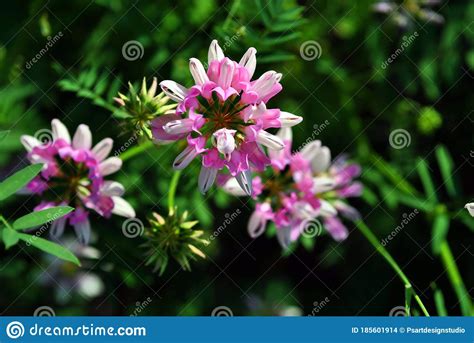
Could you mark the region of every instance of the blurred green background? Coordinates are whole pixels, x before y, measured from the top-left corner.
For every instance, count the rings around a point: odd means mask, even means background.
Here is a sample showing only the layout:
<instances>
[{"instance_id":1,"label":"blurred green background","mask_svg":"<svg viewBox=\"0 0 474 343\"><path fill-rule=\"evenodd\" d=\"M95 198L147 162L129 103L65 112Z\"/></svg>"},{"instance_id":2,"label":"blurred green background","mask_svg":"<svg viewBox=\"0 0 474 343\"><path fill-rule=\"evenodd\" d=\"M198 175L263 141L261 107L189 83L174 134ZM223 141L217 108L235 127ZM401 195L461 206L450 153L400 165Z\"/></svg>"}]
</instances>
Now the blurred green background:
<instances>
[{"instance_id":1,"label":"blurred green background","mask_svg":"<svg viewBox=\"0 0 474 343\"><path fill-rule=\"evenodd\" d=\"M448 241L468 291L472 294L474 285L472 219L462 207L473 198L473 144L474 100L472 96L474 72L474 3L470 1L444 1L431 9L445 18L442 25L422 19L418 1L404 1L399 13L375 13L372 1L260 1L254 0L208 1L85 1L12 2L3 5L0 27L0 129L12 131L0 147L0 180L27 163L18 137L49 127L51 119L60 118L72 132L81 122L91 126L95 143L105 137L113 137L117 150L132 137L112 113L117 92L127 92L127 81L138 84L142 78L172 79L190 86L189 57L207 60L207 49L212 39L218 39L226 54L237 61L250 45L258 49L256 76L270 69L283 73L283 91L271 101L274 106L305 117L300 129L295 131L296 146L309 139L321 139L335 155L346 153L363 166L364 197L352 202L379 238L387 237L415 207L421 212L387 247L406 272L432 314L436 314L435 298L443 294L448 315L460 315L459 303L432 238L438 229ZM188 209L210 236L238 208L242 213L206 249L209 258L193 263L191 272L186 272L173 262L161 277L145 265L141 238L127 239L121 232L122 219L91 217L97 239L93 246L101 252L101 258L83 263L82 272L70 266L51 266L51 260L24 246L0 251L0 310L3 315L29 315L40 306L49 306L59 315L209 315L218 305L230 308L234 315L271 315L291 313L325 315L388 315L391 309L404 304L404 286L352 224L349 238L339 245L327 236L302 244L284 255L276 239L261 237L252 242L245 228L253 204L246 199L234 199L215 189L204 198L197 189L198 163L193 163L181 176L176 202L181 210ZM180 149L175 145L153 149L129 159L115 178L126 186L125 198L135 206L138 217L144 220L153 212L167 212L166 198L172 172L170 164ZM77 289L80 272L100 278L102 287L92 298L74 290L60 295L58 281L44 282L45 275L59 273L67 289ZM16 196L1 207L1 214L14 218L32 210L38 200ZM389 145L389 134L397 128L408 131L411 143L400 150ZM143 56L131 62L123 57L122 46L133 39L143 45ZM302 58L302 48L307 41L316 41L316 57ZM60 38L33 64L32 59L61 31ZM387 59L416 33L415 37L390 64ZM437 200L426 194L428 179L433 179ZM440 216L448 216L449 228L435 223ZM426 162L428 177L417 167L420 158ZM451 165L449 176L441 171ZM451 156L448 162L439 149ZM404 15L403 26L396 18Z\"/></svg>"}]
</instances>

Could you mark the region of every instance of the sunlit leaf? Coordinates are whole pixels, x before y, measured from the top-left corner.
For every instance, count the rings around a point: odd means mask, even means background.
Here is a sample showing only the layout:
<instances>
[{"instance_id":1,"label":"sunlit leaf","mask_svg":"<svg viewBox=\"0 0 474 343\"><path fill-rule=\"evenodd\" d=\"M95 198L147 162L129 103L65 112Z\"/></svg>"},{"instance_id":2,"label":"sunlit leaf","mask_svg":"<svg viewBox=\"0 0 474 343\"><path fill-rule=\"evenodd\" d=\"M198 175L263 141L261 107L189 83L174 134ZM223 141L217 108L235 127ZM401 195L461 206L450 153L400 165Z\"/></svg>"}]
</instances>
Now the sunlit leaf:
<instances>
[{"instance_id":1,"label":"sunlit leaf","mask_svg":"<svg viewBox=\"0 0 474 343\"><path fill-rule=\"evenodd\" d=\"M41 170L43 165L41 164L35 164L27 167L19 171L2 182L0 184L0 201L6 199L11 195L18 191L29 183Z\"/></svg>"},{"instance_id":2,"label":"sunlit leaf","mask_svg":"<svg viewBox=\"0 0 474 343\"><path fill-rule=\"evenodd\" d=\"M58 206L30 213L22 217L17 219L13 224L13 228L16 230L22 230L35 227L41 225L45 223L52 222L60 218L74 210L74 208L67 206Z\"/></svg>"}]
</instances>

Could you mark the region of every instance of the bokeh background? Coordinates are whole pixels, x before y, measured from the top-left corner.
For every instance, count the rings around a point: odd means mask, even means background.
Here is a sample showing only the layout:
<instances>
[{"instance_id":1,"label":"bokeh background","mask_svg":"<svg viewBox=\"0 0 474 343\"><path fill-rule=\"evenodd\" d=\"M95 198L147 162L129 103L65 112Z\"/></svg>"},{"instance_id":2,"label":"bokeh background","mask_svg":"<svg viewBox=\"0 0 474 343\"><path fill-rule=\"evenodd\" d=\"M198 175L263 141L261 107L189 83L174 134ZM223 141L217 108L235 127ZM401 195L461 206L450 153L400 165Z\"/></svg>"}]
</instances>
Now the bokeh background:
<instances>
[{"instance_id":1,"label":"bokeh background","mask_svg":"<svg viewBox=\"0 0 474 343\"><path fill-rule=\"evenodd\" d=\"M420 211L386 247L404 270L432 314L437 314L435 299L443 298L449 315L461 315L457 297L432 238L438 233L448 240L468 293L474 294L473 243L473 222L463 205L473 200L473 189L474 55L474 2L445 0L430 8L415 0L393 3L394 10L384 13L376 12L373 1L286 1L282 0L176 1L15 1L2 5L0 28L0 130L12 130L0 147L0 180L26 165L25 154L18 137L49 127L51 119L60 118L72 132L81 122L91 126L95 143L105 137L114 137L116 148L139 144L127 132L113 113L116 93L127 91L127 81L137 84L144 78L171 79L190 85L189 57L205 60L211 39L218 39L226 54L237 61L250 45L258 50L257 76L270 68L283 73L283 92L273 99L273 105L305 117L294 139L297 146L309 139L321 139L336 155L345 153L363 166L364 197L352 202L379 239L388 236L414 208ZM347 240L338 244L325 235L305 242L284 253L275 238L261 237L252 242L245 228L254 203L246 199L235 199L215 189L204 197L197 189L198 163L186 168L178 186L176 202L180 209L189 211L209 237L237 209L240 214L206 249L207 259L194 262L189 273L172 261L161 277L145 264L142 238L126 238L121 230L123 219L92 217L95 250L87 252L81 269L60 263L29 247L19 245L7 250L0 248L0 314L5 315L30 315L42 305L61 315L209 315L220 306L236 315L312 314L317 315L388 315L393 308L404 304L404 285L353 224L347 224L351 232ZM149 150L128 160L115 178L126 186L126 197L136 208L138 217L144 220L154 212L167 212L166 198L172 173L171 162L180 149L174 145ZM31 211L39 199L17 196L2 204L0 213L11 220ZM441 173L438 150L443 145L453 161L448 183L454 183L455 192L446 188L446 176ZM416 167L420 160L425 162L434 185L437 201L425 194L426 180ZM138 59L123 58L122 46L133 39L144 47ZM404 129L403 147L390 144L390 133ZM449 227L439 227L435 220L441 215L448 217ZM51 41L55 41L35 63L30 61Z\"/></svg>"}]
</instances>

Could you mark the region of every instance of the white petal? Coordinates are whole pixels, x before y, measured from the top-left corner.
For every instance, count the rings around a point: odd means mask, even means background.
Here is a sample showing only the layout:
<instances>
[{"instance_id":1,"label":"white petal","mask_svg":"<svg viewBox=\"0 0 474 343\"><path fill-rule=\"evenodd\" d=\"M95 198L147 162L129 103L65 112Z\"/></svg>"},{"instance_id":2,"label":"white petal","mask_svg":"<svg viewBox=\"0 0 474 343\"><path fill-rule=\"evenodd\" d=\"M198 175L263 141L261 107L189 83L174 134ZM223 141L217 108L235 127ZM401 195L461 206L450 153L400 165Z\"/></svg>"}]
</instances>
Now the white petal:
<instances>
[{"instance_id":1,"label":"white petal","mask_svg":"<svg viewBox=\"0 0 474 343\"><path fill-rule=\"evenodd\" d=\"M255 71L256 67L256 52L257 52L255 48L251 47L247 51L239 62L240 65L246 68L249 74L250 79L251 79Z\"/></svg>"},{"instance_id":2,"label":"white petal","mask_svg":"<svg viewBox=\"0 0 474 343\"><path fill-rule=\"evenodd\" d=\"M333 189L335 185L335 180L331 178L327 177L315 177L317 178L313 178L313 187L312 191L317 194L329 191Z\"/></svg>"},{"instance_id":3,"label":"white petal","mask_svg":"<svg viewBox=\"0 0 474 343\"><path fill-rule=\"evenodd\" d=\"M279 130L276 135L278 137L285 143L287 142L291 144L292 140L292 132L291 128L287 127L284 127Z\"/></svg>"},{"instance_id":4,"label":"white petal","mask_svg":"<svg viewBox=\"0 0 474 343\"><path fill-rule=\"evenodd\" d=\"M277 238L281 246L286 250L291 243L291 227L282 227L284 228L279 228L275 231L277 231Z\"/></svg>"},{"instance_id":5,"label":"white petal","mask_svg":"<svg viewBox=\"0 0 474 343\"><path fill-rule=\"evenodd\" d=\"M118 196L112 196L112 199L114 203L114 207L111 212L117 215L129 218L134 218L136 215L135 211L132 207L127 201L122 198Z\"/></svg>"},{"instance_id":6,"label":"white petal","mask_svg":"<svg viewBox=\"0 0 474 343\"><path fill-rule=\"evenodd\" d=\"M249 220L247 229L249 234L251 238L255 238L259 236L264 233L266 226L266 224L267 220L263 218L261 213L254 211L250 217Z\"/></svg>"},{"instance_id":7,"label":"white petal","mask_svg":"<svg viewBox=\"0 0 474 343\"><path fill-rule=\"evenodd\" d=\"M195 58L191 58L189 63L190 71L196 84L201 85L209 81L209 79L205 70L202 64L199 60Z\"/></svg>"},{"instance_id":8,"label":"white petal","mask_svg":"<svg viewBox=\"0 0 474 343\"><path fill-rule=\"evenodd\" d=\"M301 149L300 153L303 158L309 161L311 161L314 157L317 152L320 149L321 145L321 141L319 140L315 140L317 141L312 141L307 144Z\"/></svg>"},{"instance_id":9,"label":"white petal","mask_svg":"<svg viewBox=\"0 0 474 343\"><path fill-rule=\"evenodd\" d=\"M470 215L474 217L474 203L469 203L465 205L465 207L469 212Z\"/></svg>"},{"instance_id":10,"label":"white petal","mask_svg":"<svg viewBox=\"0 0 474 343\"><path fill-rule=\"evenodd\" d=\"M121 183L114 181L105 181L101 189L102 194L106 195L107 196L120 196L124 194L124 187Z\"/></svg>"},{"instance_id":11,"label":"white petal","mask_svg":"<svg viewBox=\"0 0 474 343\"><path fill-rule=\"evenodd\" d=\"M282 140L277 136L269 133L263 130L260 130L257 135L257 142L269 148L270 149L276 150L280 150L284 148L284 144Z\"/></svg>"},{"instance_id":12,"label":"white petal","mask_svg":"<svg viewBox=\"0 0 474 343\"><path fill-rule=\"evenodd\" d=\"M252 179L250 170L245 170L247 171L240 172L236 177L237 182L245 193L250 196L252 195Z\"/></svg>"},{"instance_id":13,"label":"white petal","mask_svg":"<svg viewBox=\"0 0 474 343\"><path fill-rule=\"evenodd\" d=\"M21 142L27 151L27 152L31 152L32 151L34 147L41 145L41 142L36 138L32 136L26 135L22 135L20 141L21 139Z\"/></svg>"},{"instance_id":14,"label":"white petal","mask_svg":"<svg viewBox=\"0 0 474 343\"><path fill-rule=\"evenodd\" d=\"M319 149L311 161L311 163L312 169L314 173L320 173L325 171L329 168L331 160L331 154L329 148L325 146L324 146Z\"/></svg>"},{"instance_id":15,"label":"white petal","mask_svg":"<svg viewBox=\"0 0 474 343\"><path fill-rule=\"evenodd\" d=\"M74 135L72 144L73 148L78 149L85 149L89 150L91 148L92 144L92 135L90 130L88 126L84 124L80 124L82 125L79 125Z\"/></svg>"},{"instance_id":16,"label":"white petal","mask_svg":"<svg viewBox=\"0 0 474 343\"><path fill-rule=\"evenodd\" d=\"M234 67L234 62L228 59L225 59L225 60L221 65L218 83L223 89L227 89L230 87L234 73L235 65Z\"/></svg>"},{"instance_id":17,"label":"white petal","mask_svg":"<svg viewBox=\"0 0 474 343\"><path fill-rule=\"evenodd\" d=\"M198 184L199 188L201 192L201 193L205 194L211 187L213 185L217 175L218 169L214 168L208 168L202 165L201 170L199 175Z\"/></svg>"},{"instance_id":18,"label":"white petal","mask_svg":"<svg viewBox=\"0 0 474 343\"><path fill-rule=\"evenodd\" d=\"M102 176L106 176L112 174L116 172L120 169L122 165L122 161L120 158L116 157L111 157L101 162L99 166L99 170L102 175Z\"/></svg>"},{"instance_id":19,"label":"white petal","mask_svg":"<svg viewBox=\"0 0 474 343\"><path fill-rule=\"evenodd\" d=\"M280 114L280 118L281 126L282 128L295 126L303 121L303 117L295 115L291 113L282 111Z\"/></svg>"},{"instance_id":20,"label":"white petal","mask_svg":"<svg viewBox=\"0 0 474 343\"><path fill-rule=\"evenodd\" d=\"M194 121L194 120L187 118L183 119L170 121L163 126L163 130L168 134L177 135L191 132L193 127Z\"/></svg>"},{"instance_id":21,"label":"white petal","mask_svg":"<svg viewBox=\"0 0 474 343\"><path fill-rule=\"evenodd\" d=\"M108 156L112 149L113 144L113 140L110 138L105 138L95 145L92 151L96 158L99 162L102 161Z\"/></svg>"},{"instance_id":22,"label":"white petal","mask_svg":"<svg viewBox=\"0 0 474 343\"><path fill-rule=\"evenodd\" d=\"M197 153L194 147L188 146L176 157L173 163L173 168L177 170L183 169L188 166L191 162L197 155Z\"/></svg>"},{"instance_id":23,"label":"white petal","mask_svg":"<svg viewBox=\"0 0 474 343\"><path fill-rule=\"evenodd\" d=\"M163 91L168 97L177 102L179 102L183 101L188 91L185 87L173 81L169 80L165 80L160 83L160 86Z\"/></svg>"},{"instance_id":24,"label":"white petal","mask_svg":"<svg viewBox=\"0 0 474 343\"><path fill-rule=\"evenodd\" d=\"M245 196L247 195L243 189L241 188L239 183L236 178L230 178L224 185L222 188L224 191L232 195L237 196Z\"/></svg>"},{"instance_id":25,"label":"white petal","mask_svg":"<svg viewBox=\"0 0 474 343\"><path fill-rule=\"evenodd\" d=\"M333 206L328 202L324 200L321 200L320 214L323 216L328 217L332 217L336 215L337 215L337 211L334 206Z\"/></svg>"},{"instance_id":26,"label":"white petal","mask_svg":"<svg viewBox=\"0 0 474 343\"><path fill-rule=\"evenodd\" d=\"M89 241L90 241L91 229L90 223L88 219L85 220L79 223L73 225L77 237L78 237L80 244L84 245L88 245Z\"/></svg>"},{"instance_id":27,"label":"white petal","mask_svg":"<svg viewBox=\"0 0 474 343\"><path fill-rule=\"evenodd\" d=\"M53 134L53 138L56 139L62 139L66 141L67 143L71 143L71 140L69 132L65 126L61 121L57 119L53 119L51 123Z\"/></svg>"},{"instance_id":28,"label":"white petal","mask_svg":"<svg viewBox=\"0 0 474 343\"><path fill-rule=\"evenodd\" d=\"M63 235L66 223L67 220L64 218L60 218L56 220L51 224L50 234L51 236L54 240L57 240Z\"/></svg>"},{"instance_id":29,"label":"white petal","mask_svg":"<svg viewBox=\"0 0 474 343\"><path fill-rule=\"evenodd\" d=\"M213 40L210 45L208 53L208 64L210 65L212 61L216 60L219 61L223 59L224 58L224 54L222 50L217 41L218 40Z\"/></svg>"}]
</instances>

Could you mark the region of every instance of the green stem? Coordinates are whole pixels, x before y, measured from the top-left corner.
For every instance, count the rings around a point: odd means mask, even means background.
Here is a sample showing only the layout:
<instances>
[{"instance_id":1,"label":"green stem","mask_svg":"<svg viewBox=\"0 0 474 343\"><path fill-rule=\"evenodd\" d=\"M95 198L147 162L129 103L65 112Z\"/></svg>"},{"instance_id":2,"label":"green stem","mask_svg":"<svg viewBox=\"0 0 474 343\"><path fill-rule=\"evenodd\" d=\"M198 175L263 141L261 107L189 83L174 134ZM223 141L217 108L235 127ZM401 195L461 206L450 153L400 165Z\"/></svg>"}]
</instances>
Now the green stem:
<instances>
[{"instance_id":1,"label":"green stem","mask_svg":"<svg viewBox=\"0 0 474 343\"><path fill-rule=\"evenodd\" d=\"M440 250L442 262L447 272L450 281L459 301L461 307L462 315L467 316L474 315L471 299L467 291L454 258L448 243L445 239L441 244L441 250Z\"/></svg>"},{"instance_id":2,"label":"green stem","mask_svg":"<svg viewBox=\"0 0 474 343\"><path fill-rule=\"evenodd\" d=\"M124 161L133 157L153 147L154 147L154 143L151 141L147 141L143 143L135 146L129 149L120 155L120 160Z\"/></svg>"},{"instance_id":3,"label":"green stem","mask_svg":"<svg viewBox=\"0 0 474 343\"><path fill-rule=\"evenodd\" d=\"M0 215L0 221L3 222L4 225L8 228L12 229L11 225L10 225L2 215Z\"/></svg>"},{"instance_id":4,"label":"green stem","mask_svg":"<svg viewBox=\"0 0 474 343\"><path fill-rule=\"evenodd\" d=\"M175 202L175 196L177 187L181 172L182 171L178 170L176 171L175 171L172 177L169 188L168 199L168 206L170 211L173 211Z\"/></svg>"},{"instance_id":5,"label":"green stem","mask_svg":"<svg viewBox=\"0 0 474 343\"><path fill-rule=\"evenodd\" d=\"M377 238L372 232L369 227L367 227L365 223L361 221L356 222L356 226L367 239L389 264L394 270L403 282L406 288L412 288L413 296L423 312L425 316L430 316L426 308L418 295L412 286L411 282L390 254L381 244Z\"/></svg>"}]
</instances>

